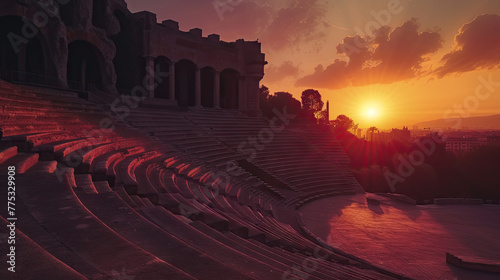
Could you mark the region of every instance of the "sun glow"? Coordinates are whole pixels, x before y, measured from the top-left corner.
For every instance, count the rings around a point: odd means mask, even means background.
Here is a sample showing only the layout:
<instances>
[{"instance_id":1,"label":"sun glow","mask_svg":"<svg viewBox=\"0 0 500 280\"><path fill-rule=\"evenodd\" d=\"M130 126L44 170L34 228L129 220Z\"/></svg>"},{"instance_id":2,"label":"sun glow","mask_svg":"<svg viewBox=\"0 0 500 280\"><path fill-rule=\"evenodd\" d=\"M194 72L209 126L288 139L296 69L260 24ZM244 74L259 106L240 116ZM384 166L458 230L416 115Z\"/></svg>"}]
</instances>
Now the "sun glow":
<instances>
[{"instance_id":1,"label":"sun glow","mask_svg":"<svg viewBox=\"0 0 500 280\"><path fill-rule=\"evenodd\" d=\"M342 94L334 93L330 100L336 100L337 102L330 101L331 117L333 119L340 114L344 114L353 120L357 124L359 129L364 129L374 126L380 129L387 129L395 127L393 123L397 125L409 125L405 123L400 124L397 118L399 118L399 108L408 105L400 99L401 84L395 85L380 85L354 88L343 90ZM337 104L345 104L341 109Z\"/></svg>"},{"instance_id":2,"label":"sun glow","mask_svg":"<svg viewBox=\"0 0 500 280\"><path fill-rule=\"evenodd\" d=\"M361 112L365 120L372 121L378 120L381 116L381 108L378 104L372 103L368 104L367 104L362 108Z\"/></svg>"},{"instance_id":3,"label":"sun glow","mask_svg":"<svg viewBox=\"0 0 500 280\"><path fill-rule=\"evenodd\" d=\"M368 118L373 119L377 118L378 114L379 116L379 111L378 113L377 109L373 108L368 108L366 112L365 111L365 116Z\"/></svg>"}]
</instances>

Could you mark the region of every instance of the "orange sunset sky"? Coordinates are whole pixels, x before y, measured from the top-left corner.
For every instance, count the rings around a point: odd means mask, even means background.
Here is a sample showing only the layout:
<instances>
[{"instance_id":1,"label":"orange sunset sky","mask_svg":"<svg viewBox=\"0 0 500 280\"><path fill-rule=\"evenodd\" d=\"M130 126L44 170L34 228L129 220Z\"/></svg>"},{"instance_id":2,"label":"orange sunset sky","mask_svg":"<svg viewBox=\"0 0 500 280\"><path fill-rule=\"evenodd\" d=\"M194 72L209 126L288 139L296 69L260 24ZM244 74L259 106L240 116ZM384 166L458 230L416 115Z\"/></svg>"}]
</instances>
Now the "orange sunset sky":
<instances>
[{"instance_id":1,"label":"orange sunset sky","mask_svg":"<svg viewBox=\"0 0 500 280\"><path fill-rule=\"evenodd\" d=\"M157 14L158 23L166 19L178 20L182 31L197 27L202 28L204 36L214 33L220 34L223 41L231 41L241 38L260 41L268 63L265 69L265 76L261 83L269 87L271 92L288 91L300 100L300 93L309 87L319 90L325 100L330 100L330 119L344 113L365 128L371 126L386 129L446 117L460 117L459 112L465 104L462 114L473 116L500 114L500 1L494 0L273 0L174 0L168 1L146 0L126 0L132 12L148 10ZM479 79L497 81L499 85L483 86Z\"/></svg>"}]
</instances>

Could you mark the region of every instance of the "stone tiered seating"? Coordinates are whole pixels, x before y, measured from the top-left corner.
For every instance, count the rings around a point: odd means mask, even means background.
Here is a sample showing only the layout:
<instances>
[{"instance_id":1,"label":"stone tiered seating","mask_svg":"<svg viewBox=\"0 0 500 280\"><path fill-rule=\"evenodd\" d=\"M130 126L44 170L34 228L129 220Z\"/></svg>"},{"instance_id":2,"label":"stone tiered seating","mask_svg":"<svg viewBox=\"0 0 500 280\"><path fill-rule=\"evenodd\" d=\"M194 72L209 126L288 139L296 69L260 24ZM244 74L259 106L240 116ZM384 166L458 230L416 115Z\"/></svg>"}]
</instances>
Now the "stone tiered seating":
<instances>
[{"instance_id":1,"label":"stone tiered seating","mask_svg":"<svg viewBox=\"0 0 500 280\"><path fill-rule=\"evenodd\" d=\"M281 133L275 135L274 141L268 144L262 152L258 154L256 161L257 165L271 173L277 178L285 182L297 192L301 192L303 197L311 197L317 194L328 193L336 193L339 188L343 189L350 186L347 179L344 175L345 171L345 167L331 163L325 154L319 152L313 149L313 145L305 145L301 136L286 130ZM287 205L294 205L292 202Z\"/></svg>"},{"instance_id":2,"label":"stone tiered seating","mask_svg":"<svg viewBox=\"0 0 500 280\"><path fill-rule=\"evenodd\" d=\"M219 139L234 149L237 149L240 143L246 141L249 136L257 136L260 130L269 126L263 119L257 118L250 118L237 111L210 109L205 109L201 110L190 110L185 117L202 128L208 133Z\"/></svg>"},{"instance_id":3,"label":"stone tiered seating","mask_svg":"<svg viewBox=\"0 0 500 280\"><path fill-rule=\"evenodd\" d=\"M135 146L131 145L130 147L121 149L117 149L101 155L95 158L89 170L93 176L93 179L98 181L101 180L105 180L114 186L116 175L115 167L122 161L125 157L134 155L145 151L145 148L141 146Z\"/></svg>"},{"instance_id":4,"label":"stone tiered seating","mask_svg":"<svg viewBox=\"0 0 500 280\"><path fill-rule=\"evenodd\" d=\"M121 271L125 266L132 273L143 275L151 275L155 280L167 277L193 279L184 272L137 247L111 231L82 206L70 189L74 185L64 176L53 174L56 166L52 159L59 159L62 168L72 154L82 156L75 167L88 166L97 155L116 148L116 145L106 151L92 135L85 135L90 128L99 131L99 120L108 115L103 111L74 96L43 95L44 100L38 94L13 86L6 88L2 86L2 111L0 115L2 131L2 162L0 167L5 171L7 166L16 166L17 195L21 197L28 213L37 213L33 228L37 223L56 236L50 248L60 244L74 253L74 257L65 257L69 254L59 255L61 250L52 252L62 261L67 261L67 265L74 265L75 274L81 273L85 277L94 279L106 275L113 275L113 271ZM97 193L97 189L89 174L83 174L76 178L81 189L89 193ZM115 133L102 132L102 143L121 143ZM107 255L118 251L124 255L122 259L111 258ZM107 189L104 184L98 184L100 192ZM16 202L17 210L23 206L19 198ZM41 129L45 124L50 124L50 129ZM81 234L86 239L78 239ZM85 112L80 117L79 112Z\"/></svg>"},{"instance_id":5,"label":"stone tiered seating","mask_svg":"<svg viewBox=\"0 0 500 280\"><path fill-rule=\"evenodd\" d=\"M107 279L129 275L135 279L297 279L394 279L395 275L372 267L348 256L322 248L305 237L294 227L281 221L276 214L286 197L290 203L298 203L309 194L305 172L298 172L291 159L281 168L263 164L266 170L290 178L306 191L301 193L276 189L246 171L238 176L231 176L229 183L212 176L225 170L228 161L244 159L233 146L266 125L259 118L249 118L236 111L203 110L184 112L133 109L129 123L149 133L150 138L114 119L114 131L99 130L100 119L111 117L106 111L71 94L16 86L0 82L0 96L3 100L1 114L0 171L9 166L16 166L17 199L16 208L19 225L19 237L34 254L19 260L23 279L41 278L50 274L52 279ZM278 140L275 145L286 145L296 140L290 133ZM280 150L274 156L280 160L304 156L296 151L290 158ZM315 262L315 270L303 270L304 260ZM233 122L219 121L218 113L235 118ZM318 172L316 184L332 178ZM262 163L274 161L262 152ZM103 137L88 135L85 131L94 131ZM318 249L324 259L312 256ZM0 216L7 217L6 209L1 209ZM7 189L1 188L0 193L3 198ZM28 99L36 106L30 107Z\"/></svg>"},{"instance_id":6,"label":"stone tiered seating","mask_svg":"<svg viewBox=\"0 0 500 280\"><path fill-rule=\"evenodd\" d=\"M153 208L151 207L141 209L144 214L161 227L188 242L191 240L198 240L193 245L197 246L199 249L211 252L217 255L220 260L229 264L239 271L241 271L258 279L279 279L284 272L278 269L242 253L237 251L201 232L195 228L187 224L184 220L168 211L164 208L158 206Z\"/></svg>"},{"instance_id":7,"label":"stone tiered seating","mask_svg":"<svg viewBox=\"0 0 500 280\"><path fill-rule=\"evenodd\" d=\"M147 108L148 109L138 109L132 110L129 119L130 124L142 129L154 136L168 143L189 158L194 158L189 165L182 166L182 173L188 174L196 168L203 168L205 175L210 173L217 174L222 170L224 171L229 164L243 158L243 156L238 153L227 144L222 142L204 128L193 122L192 115L186 115L184 112L163 110ZM260 193L264 196L269 196L269 199L281 199L282 195L274 189L242 169L236 166L237 172L242 174L238 176L231 176L231 184L235 184L246 187L250 189L264 185L268 193ZM215 179L210 176L206 176L201 180ZM162 126L154 125L159 122L162 123Z\"/></svg>"},{"instance_id":8,"label":"stone tiered seating","mask_svg":"<svg viewBox=\"0 0 500 280\"><path fill-rule=\"evenodd\" d=\"M83 204L99 218L116 232L134 244L153 254L163 260L199 279L216 279L217 276L224 275L233 279L250 279L250 277L235 270L206 253L195 248L188 243L182 241L174 235L160 228L146 219L124 202L118 194L99 194L91 195L83 193L79 193L78 195ZM194 263L203 265L192 265ZM127 216L122 214L127 212Z\"/></svg>"},{"instance_id":9,"label":"stone tiered seating","mask_svg":"<svg viewBox=\"0 0 500 280\"><path fill-rule=\"evenodd\" d=\"M340 146L333 138L325 139L324 134L318 129L310 129L306 131L302 128L307 126L288 124L283 131L274 133L272 140L268 144L259 143L264 148L261 152L256 149L256 158L252 163L270 174L285 185L293 190L302 194L299 200L293 195L293 201L285 204L298 207L302 204L297 201L305 202L305 199L317 198L327 195L338 195L349 189L352 180L346 174L346 168L347 158L341 150ZM235 151L239 151L240 143L249 142L249 139L258 137L260 132L269 128L270 124L263 119L248 117L238 112L225 111L220 113L216 110L204 109L197 109L184 113L185 118L193 122L205 132L225 143ZM245 154L246 159L251 155ZM311 135L306 135L311 130ZM313 137L313 141L307 140ZM355 191L351 189L348 193Z\"/></svg>"}]
</instances>

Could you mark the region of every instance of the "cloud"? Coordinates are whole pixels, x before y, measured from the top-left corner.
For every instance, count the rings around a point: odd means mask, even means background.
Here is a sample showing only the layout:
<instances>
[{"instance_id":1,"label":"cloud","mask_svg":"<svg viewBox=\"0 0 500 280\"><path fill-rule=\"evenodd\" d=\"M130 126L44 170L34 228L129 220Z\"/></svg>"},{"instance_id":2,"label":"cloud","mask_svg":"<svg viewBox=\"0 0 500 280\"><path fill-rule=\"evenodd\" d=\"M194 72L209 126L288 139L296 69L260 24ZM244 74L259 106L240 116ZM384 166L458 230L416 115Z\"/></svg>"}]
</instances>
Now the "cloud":
<instances>
[{"instance_id":1,"label":"cloud","mask_svg":"<svg viewBox=\"0 0 500 280\"><path fill-rule=\"evenodd\" d=\"M274 10L271 6L264 2L260 1L248 1L234 0L230 1L224 0L216 0L214 1L206 1L213 4L210 11L214 11L217 18L210 17L199 22L199 26L211 26L229 40L234 40L244 38L247 40L256 40L262 34L269 23ZM225 4L225 6L217 6L217 3L233 3L231 4ZM213 16L213 12L208 14ZM190 1L183 1L188 3Z\"/></svg>"},{"instance_id":2,"label":"cloud","mask_svg":"<svg viewBox=\"0 0 500 280\"><path fill-rule=\"evenodd\" d=\"M322 20L324 16L324 10L317 0L299 0L297 1L291 1L290 5L277 11L272 18L263 35L262 40L266 47L274 50L278 50L297 45L301 43L307 42L321 38L326 35L321 31L326 28Z\"/></svg>"},{"instance_id":3,"label":"cloud","mask_svg":"<svg viewBox=\"0 0 500 280\"><path fill-rule=\"evenodd\" d=\"M298 75L299 73L299 68L298 66L294 66L292 62L290 61L286 61L281 64L282 65L277 66L273 65L266 67L265 72L266 72L265 77L266 81L272 83L281 81L289 77L294 77Z\"/></svg>"},{"instance_id":4,"label":"cloud","mask_svg":"<svg viewBox=\"0 0 500 280\"><path fill-rule=\"evenodd\" d=\"M419 26L417 20L413 18L392 30L387 25L376 30L374 38L358 35L345 37L342 43L337 45L337 54L342 54L347 57L348 61L337 59L331 64L325 68L321 65L316 68L314 73L298 80L295 86L335 89L344 88L350 86L361 86L373 84L386 84L418 77L423 74L422 63L428 60L427 56L439 50L442 46L441 34L434 32L418 32Z\"/></svg>"},{"instance_id":5,"label":"cloud","mask_svg":"<svg viewBox=\"0 0 500 280\"><path fill-rule=\"evenodd\" d=\"M500 33L497 31L500 30L500 15L484 14L478 16L472 21L462 26L455 38L455 45L454 50L443 56L441 61L442 65L435 70L437 76L441 78L449 74L454 73L460 74L460 73L482 69L492 69L499 68L500 64Z\"/></svg>"}]
</instances>

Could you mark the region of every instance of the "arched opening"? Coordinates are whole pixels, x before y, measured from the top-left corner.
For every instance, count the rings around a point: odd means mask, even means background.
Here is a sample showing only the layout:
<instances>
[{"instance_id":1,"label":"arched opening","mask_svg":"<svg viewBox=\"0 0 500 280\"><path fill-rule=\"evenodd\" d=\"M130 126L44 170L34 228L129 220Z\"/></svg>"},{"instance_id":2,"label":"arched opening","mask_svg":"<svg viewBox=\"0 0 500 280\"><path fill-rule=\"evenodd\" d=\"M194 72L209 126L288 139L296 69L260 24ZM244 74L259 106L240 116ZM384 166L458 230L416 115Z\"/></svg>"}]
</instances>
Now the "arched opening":
<instances>
[{"instance_id":1,"label":"arched opening","mask_svg":"<svg viewBox=\"0 0 500 280\"><path fill-rule=\"evenodd\" d=\"M239 95L239 83L238 78L239 74L236 70L232 69L226 69L221 72L220 81L220 104L221 108L228 109L238 109Z\"/></svg>"},{"instance_id":2,"label":"arched opening","mask_svg":"<svg viewBox=\"0 0 500 280\"><path fill-rule=\"evenodd\" d=\"M117 90L122 94L128 94L133 86L136 84L135 77L136 72L130 69L130 65L137 65L136 61L133 61L132 50L132 33L131 24L126 15L121 11L118 10L114 13L120 25L120 31L117 35L110 36L114 43L116 48L116 53L113 62L115 70L117 76L116 85Z\"/></svg>"},{"instance_id":3,"label":"arched opening","mask_svg":"<svg viewBox=\"0 0 500 280\"><path fill-rule=\"evenodd\" d=\"M214 88L215 70L210 67L206 67L201 69L201 105L204 107L213 107L214 105Z\"/></svg>"},{"instance_id":4,"label":"arched opening","mask_svg":"<svg viewBox=\"0 0 500 280\"><path fill-rule=\"evenodd\" d=\"M169 99L169 87L170 83L169 81L169 77L165 75L161 74L161 82L160 80L156 80L157 84L158 83L155 89L154 97L157 98L165 99ZM161 56L155 59L155 71L159 71L163 73L167 73L169 72L169 68L170 60L163 56Z\"/></svg>"},{"instance_id":5,"label":"arched opening","mask_svg":"<svg viewBox=\"0 0 500 280\"><path fill-rule=\"evenodd\" d=\"M195 106L195 85L196 65L192 61L186 60L181 60L175 64L175 77L176 99L178 102L179 106Z\"/></svg>"},{"instance_id":6,"label":"arched opening","mask_svg":"<svg viewBox=\"0 0 500 280\"><path fill-rule=\"evenodd\" d=\"M95 27L101 28L105 28L106 24L106 16L107 0L93 0L93 7L92 22Z\"/></svg>"},{"instance_id":7,"label":"arched opening","mask_svg":"<svg viewBox=\"0 0 500 280\"><path fill-rule=\"evenodd\" d=\"M68 57L67 72L68 86L73 89L80 90L86 90L88 85L90 85L101 88L103 83L101 67L103 61L96 47L87 41L79 40L70 43L68 47Z\"/></svg>"},{"instance_id":8,"label":"arched opening","mask_svg":"<svg viewBox=\"0 0 500 280\"><path fill-rule=\"evenodd\" d=\"M10 40L13 40L12 34L20 35L22 23L20 18L12 16L7 16L0 18L0 77L5 80L11 80L12 71L17 71L19 68L19 54L20 50L18 45L17 53L13 45Z\"/></svg>"},{"instance_id":9,"label":"arched opening","mask_svg":"<svg viewBox=\"0 0 500 280\"><path fill-rule=\"evenodd\" d=\"M39 76L45 74L45 53L42 44L41 32L37 29L36 30L30 29L35 35L31 38L26 38L22 36L22 27L27 23L17 16L5 16L0 18L0 78L6 80L13 80L22 82L41 83L45 83L45 77ZM34 24L29 26L33 28Z\"/></svg>"},{"instance_id":10,"label":"arched opening","mask_svg":"<svg viewBox=\"0 0 500 280\"><path fill-rule=\"evenodd\" d=\"M35 39L36 40L30 40L26 48L26 72L31 73L38 74L42 75L45 74L45 64L44 53L41 44L39 40Z\"/></svg>"}]
</instances>

